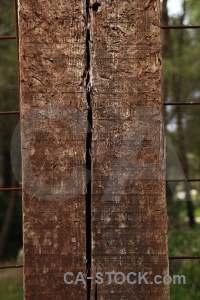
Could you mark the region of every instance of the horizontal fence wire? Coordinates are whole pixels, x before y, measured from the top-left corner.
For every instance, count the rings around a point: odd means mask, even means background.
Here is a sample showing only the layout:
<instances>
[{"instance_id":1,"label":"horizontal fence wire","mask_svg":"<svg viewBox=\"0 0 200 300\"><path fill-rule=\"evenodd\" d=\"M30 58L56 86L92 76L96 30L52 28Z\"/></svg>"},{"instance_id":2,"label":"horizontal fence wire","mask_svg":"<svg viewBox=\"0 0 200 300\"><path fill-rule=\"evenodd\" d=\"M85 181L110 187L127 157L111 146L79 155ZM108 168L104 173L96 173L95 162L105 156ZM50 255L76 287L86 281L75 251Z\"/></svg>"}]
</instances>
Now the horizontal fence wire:
<instances>
[{"instance_id":1,"label":"horizontal fence wire","mask_svg":"<svg viewBox=\"0 0 200 300\"><path fill-rule=\"evenodd\" d=\"M169 256L169 260L200 260L200 256ZM22 268L25 266L23 265L6 265L4 266L0 266L0 269L9 269Z\"/></svg>"},{"instance_id":2,"label":"horizontal fence wire","mask_svg":"<svg viewBox=\"0 0 200 300\"><path fill-rule=\"evenodd\" d=\"M0 188L0 192L4 192L15 191L22 191L22 188L20 187L13 187L9 188Z\"/></svg>"},{"instance_id":3,"label":"horizontal fence wire","mask_svg":"<svg viewBox=\"0 0 200 300\"><path fill-rule=\"evenodd\" d=\"M0 269L12 269L19 268L23 268L23 265L6 265L4 266L0 266Z\"/></svg>"},{"instance_id":4,"label":"horizontal fence wire","mask_svg":"<svg viewBox=\"0 0 200 300\"><path fill-rule=\"evenodd\" d=\"M182 26L176 25L172 25L174 26L161 26L161 29L167 30L172 29L200 29L200 25L180 25Z\"/></svg>"},{"instance_id":5,"label":"horizontal fence wire","mask_svg":"<svg viewBox=\"0 0 200 300\"><path fill-rule=\"evenodd\" d=\"M169 259L172 260L196 260L200 259L200 256L169 256Z\"/></svg>"},{"instance_id":6,"label":"horizontal fence wire","mask_svg":"<svg viewBox=\"0 0 200 300\"><path fill-rule=\"evenodd\" d=\"M16 39L16 36L0 36L0 40L7 40L12 39Z\"/></svg>"},{"instance_id":7,"label":"horizontal fence wire","mask_svg":"<svg viewBox=\"0 0 200 300\"><path fill-rule=\"evenodd\" d=\"M200 182L200 179L170 179L165 181L168 183L173 182Z\"/></svg>"},{"instance_id":8,"label":"horizontal fence wire","mask_svg":"<svg viewBox=\"0 0 200 300\"><path fill-rule=\"evenodd\" d=\"M168 103L166 102L162 104L165 106L180 106L178 105L183 106L199 106L200 104L200 102L170 102Z\"/></svg>"},{"instance_id":9,"label":"horizontal fence wire","mask_svg":"<svg viewBox=\"0 0 200 300\"><path fill-rule=\"evenodd\" d=\"M0 111L0 115L12 115L15 114L13 115L20 114L20 111Z\"/></svg>"}]
</instances>

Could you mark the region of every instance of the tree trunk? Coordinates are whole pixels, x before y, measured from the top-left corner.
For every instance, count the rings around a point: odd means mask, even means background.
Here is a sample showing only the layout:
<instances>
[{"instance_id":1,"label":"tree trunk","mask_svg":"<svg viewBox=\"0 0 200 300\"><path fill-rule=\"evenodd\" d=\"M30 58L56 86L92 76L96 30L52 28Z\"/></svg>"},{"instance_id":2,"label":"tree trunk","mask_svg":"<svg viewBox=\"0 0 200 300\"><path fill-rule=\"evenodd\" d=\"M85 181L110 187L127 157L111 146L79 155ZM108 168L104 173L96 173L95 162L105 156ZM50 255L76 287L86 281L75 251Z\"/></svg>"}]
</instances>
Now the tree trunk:
<instances>
[{"instance_id":1,"label":"tree trunk","mask_svg":"<svg viewBox=\"0 0 200 300\"><path fill-rule=\"evenodd\" d=\"M17 196L15 191L13 191L9 193L8 201L8 205L4 220L3 225L0 232L0 261L2 261L5 253L5 250L9 235L9 234L13 219L16 205L17 197ZM13 183L16 181L12 178L11 182ZM14 187L14 184L13 185Z\"/></svg>"},{"instance_id":2,"label":"tree trunk","mask_svg":"<svg viewBox=\"0 0 200 300\"><path fill-rule=\"evenodd\" d=\"M185 177L188 178L189 172L187 157L186 152L187 154L185 142L185 138L183 126L183 117L182 110L181 106L177 106L176 109L177 122L178 130L178 135L179 151L181 164L184 172ZM194 227L195 225L194 209L193 202L192 203L190 188L189 183L186 183L185 186L186 195L187 211L189 222L190 227ZM177 102L181 102L182 100L182 94L181 92L182 82L181 78L177 78L175 75L173 78L173 91L174 101ZM179 55L181 56L183 52L184 38L184 30L180 30L179 35ZM180 25L184 24L185 13L186 7L186 3L184 0L183 7L183 14L180 18Z\"/></svg>"},{"instance_id":3,"label":"tree trunk","mask_svg":"<svg viewBox=\"0 0 200 300\"><path fill-rule=\"evenodd\" d=\"M164 59L168 57L169 55L170 37L170 31L168 30L163 30L162 33L162 58ZM167 9L168 0L163 0L162 7L161 18L161 22L162 26L168 26L169 24L168 7ZM162 101L163 103L167 102L168 88L168 82L167 78L163 78L162 83Z\"/></svg>"},{"instance_id":4,"label":"tree trunk","mask_svg":"<svg viewBox=\"0 0 200 300\"><path fill-rule=\"evenodd\" d=\"M184 134L182 121L183 117L182 116L182 112L180 106L178 106L177 109L177 118L178 130L179 148L180 158L185 178L188 178L189 173L187 157L186 156L185 136ZM185 188L186 194L187 212L189 220L189 223L190 227L194 227L195 225L194 208L191 196L190 187L189 183L185 183Z\"/></svg>"},{"instance_id":5,"label":"tree trunk","mask_svg":"<svg viewBox=\"0 0 200 300\"><path fill-rule=\"evenodd\" d=\"M3 156L2 163L3 164L2 168L3 174L2 173L3 181L3 185L4 187L8 187L12 186L11 180L12 182L11 168L10 157L9 148L6 147L3 152Z\"/></svg>"}]
</instances>

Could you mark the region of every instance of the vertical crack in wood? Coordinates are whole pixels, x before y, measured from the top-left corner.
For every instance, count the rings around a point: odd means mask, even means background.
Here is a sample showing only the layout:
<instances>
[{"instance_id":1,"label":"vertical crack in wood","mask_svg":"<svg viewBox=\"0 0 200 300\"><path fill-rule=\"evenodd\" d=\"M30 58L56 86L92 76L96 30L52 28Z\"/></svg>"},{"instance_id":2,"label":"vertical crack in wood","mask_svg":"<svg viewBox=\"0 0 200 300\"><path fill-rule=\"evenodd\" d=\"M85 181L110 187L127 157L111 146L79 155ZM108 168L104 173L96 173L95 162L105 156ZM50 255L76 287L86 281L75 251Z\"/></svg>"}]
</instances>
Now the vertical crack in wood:
<instances>
[{"instance_id":1,"label":"vertical crack in wood","mask_svg":"<svg viewBox=\"0 0 200 300\"><path fill-rule=\"evenodd\" d=\"M86 179L87 183L86 204L86 256L87 264L86 262L87 274L87 299L89 300L90 299L91 287L91 279L88 278L91 276L91 158L92 136L92 111L90 91L90 37L89 18L89 14L90 0L86 0L86 12L87 22L86 45L86 93L88 108L88 114L87 118L88 122L88 126L86 144ZM87 177L90 176L90 178Z\"/></svg>"}]
</instances>

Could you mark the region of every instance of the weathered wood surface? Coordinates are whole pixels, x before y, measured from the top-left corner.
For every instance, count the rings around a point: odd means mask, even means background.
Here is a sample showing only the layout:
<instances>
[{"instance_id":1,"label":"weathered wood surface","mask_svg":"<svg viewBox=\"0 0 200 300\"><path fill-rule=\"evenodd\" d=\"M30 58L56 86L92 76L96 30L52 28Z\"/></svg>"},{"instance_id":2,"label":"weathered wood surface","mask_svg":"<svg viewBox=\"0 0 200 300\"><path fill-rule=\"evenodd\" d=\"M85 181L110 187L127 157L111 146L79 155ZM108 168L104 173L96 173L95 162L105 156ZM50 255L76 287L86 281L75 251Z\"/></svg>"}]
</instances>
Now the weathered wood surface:
<instances>
[{"instance_id":1,"label":"weathered wood surface","mask_svg":"<svg viewBox=\"0 0 200 300\"><path fill-rule=\"evenodd\" d=\"M86 236L85 213L85 190L86 160L85 156L87 128L87 103L83 74L86 67L85 53L86 15L86 6L85 1L19 0L19 35L21 102L21 121L22 143L23 172L24 250L24 264L25 300L70 299L86 299L86 285L65 285L63 277L68 270L75 273L82 272L86 275Z\"/></svg>"},{"instance_id":2,"label":"weathered wood surface","mask_svg":"<svg viewBox=\"0 0 200 300\"><path fill-rule=\"evenodd\" d=\"M89 293L84 285L66 285L63 280L64 273L70 271L76 274L81 271L86 277L86 257L90 256L91 246L91 273L94 277L96 272L148 272L153 275L164 275L168 274L167 228L165 194L164 139L162 128L160 86L161 52L159 18L159 0L101 1L97 11L93 11L93 1L81 0L65 1L19 0L20 79L21 87L21 127L22 137L24 234L25 280L25 299L88 299ZM91 289L90 299L140 299L165 300L169 299L169 287L150 285L110 285L106 282L102 285L96 286L93 279ZM92 156L91 169L91 189L86 187L86 169L90 163L89 152ZM87 132L88 120L92 119L92 144ZM91 232L91 245L85 241ZM92 224L85 222L90 220L90 212Z\"/></svg>"},{"instance_id":3,"label":"weathered wood surface","mask_svg":"<svg viewBox=\"0 0 200 300\"><path fill-rule=\"evenodd\" d=\"M91 95L93 122L92 163L92 272L122 272L126 274L130 271L148 273L154 275L168 275L167 226L167 219L165 195L165 161L162 120L162 106L160 93L161 59L159 0L132 1L114 0L101 1L101 5L96 13L91 13L90 32L91 41L90 45L91 57ZM92 286L92 299L142 299L158 300L169 299L169 288L163 285L127 285L107 284Z\"/></svg>"}]
</instances>

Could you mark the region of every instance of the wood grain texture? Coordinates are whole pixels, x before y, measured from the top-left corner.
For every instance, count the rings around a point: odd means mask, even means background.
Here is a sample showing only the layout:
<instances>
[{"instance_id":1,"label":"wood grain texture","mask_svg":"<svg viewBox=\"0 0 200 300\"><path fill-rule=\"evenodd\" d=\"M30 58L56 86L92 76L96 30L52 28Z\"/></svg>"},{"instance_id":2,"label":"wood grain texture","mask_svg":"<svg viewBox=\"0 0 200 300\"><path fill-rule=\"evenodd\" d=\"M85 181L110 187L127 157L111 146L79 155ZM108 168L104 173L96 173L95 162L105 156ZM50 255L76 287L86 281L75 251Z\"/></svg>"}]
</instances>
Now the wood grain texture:
<instances>
[{"instance_id":1,"label":"wood grain texture","mask_svg":"<svg viewBox=\"0 0 200 300\"><path fill-rule=\"evenodd\" d=\"M47 0L19 0L19 33L21 125L23 176L24 248L24 265L25 299L31 300L50 299L140 299L165 300L169 299L169 288L163 285L127 285L108 284L105 280L103 285L96 285L92 280L91 295L85 285L65 285L63 278L65 272L82 273L86 278L86 258L91 260L91 274L94 280L95 272L149 272L150 276L168 274L167 232L167 219L165 195L165 160L161 97L160 96L161 58L159 0L101 0L96 11L92 8L95 1L79 0ZM89 168L91 152L91 192L87 185L87 168ZM87 130L89 118L92 120L92 144ZM90 218L91 213L91 228L88 228Z\"/></svg>"},{"instance_id":2,"label":"wood grain texture","mask_svg":"<svg viewBox=\"0 0 200 300\"><path fill-rule=\"evenodd\" d=\"M149 281L156 275L168 275L167 226L167 217L165 195L165 166L164 137L162 121L162 106L160 93L161 59L159 0L132 1L105 0L98 3L102 4L96 12L91 11L90 27L91 75L91 95L93 122L92 157L92 199L91 203L92 215L92 275L96 272L122 272L126 275L130 272L149 272ZM163 285L128 284L120 285L113 283L109 285L108 280L102 285L92 285L91 299L142 299L162 300L169 299L169 288Z\"/></svg>"},{"instance_id":3,"label":"wood grain texture","mask_svg":"<svg viewBox=\"0 0 200 300\"><path fill-rule=\"evenodd\" d=\"M75 273L82 272L86 277L86 232L85 217L86 177L86 160L87 112L86 89L84 79L86 64L86 48L85 44L86 34L86 6L85 1L76 0L72 1L19 0L19 37L21 108L22 157L23 163L23 179L24 265L25 300L70 299L86 299L86 285L66 285L63 278L66 271Z\"/></svg>"}]
</instances>

